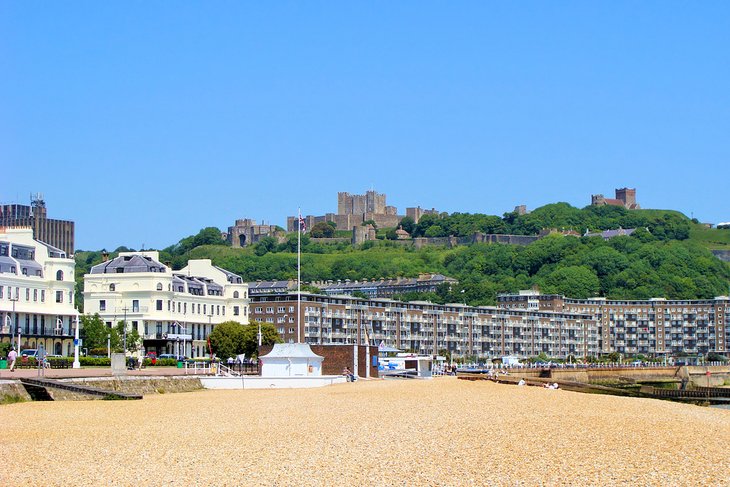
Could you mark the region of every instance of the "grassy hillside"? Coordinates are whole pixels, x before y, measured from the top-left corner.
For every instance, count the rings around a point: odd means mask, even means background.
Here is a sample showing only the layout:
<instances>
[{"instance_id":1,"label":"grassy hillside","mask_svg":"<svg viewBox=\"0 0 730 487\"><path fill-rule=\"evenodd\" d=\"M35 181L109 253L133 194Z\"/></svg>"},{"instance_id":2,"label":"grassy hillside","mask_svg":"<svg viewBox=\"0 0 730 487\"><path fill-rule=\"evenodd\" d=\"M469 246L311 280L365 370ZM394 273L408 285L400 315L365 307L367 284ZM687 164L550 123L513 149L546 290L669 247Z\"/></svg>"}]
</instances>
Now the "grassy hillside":
<instances>
[{"instance_id":1,"label":"grassy hillside","mask_svg":"<svg viewBox=\"0 0 730 487\"><path fill-rule=\"evenodd\" d=\"M701 225L693 225L690 231L690 240L697 243L710 250L730 250L730 229L708 229Z\"/></svg>"}]
</instances>

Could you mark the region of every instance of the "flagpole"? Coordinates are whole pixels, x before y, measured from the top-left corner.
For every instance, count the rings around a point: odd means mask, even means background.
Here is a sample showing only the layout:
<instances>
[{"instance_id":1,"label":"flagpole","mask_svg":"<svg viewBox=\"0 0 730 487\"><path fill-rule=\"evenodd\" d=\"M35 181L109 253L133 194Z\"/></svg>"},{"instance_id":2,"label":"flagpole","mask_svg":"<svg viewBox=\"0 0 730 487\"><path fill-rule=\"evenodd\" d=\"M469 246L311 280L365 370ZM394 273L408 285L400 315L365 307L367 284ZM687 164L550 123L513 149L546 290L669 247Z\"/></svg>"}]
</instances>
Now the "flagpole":
<instances>
[{"instance_id":1,"label":"flagpole","mask_svg":"<svg viewBox=\"0 0 730 487\"><path fill-rule=\"evenodd\" d=\"M297 282L298 286L297 291L297 322L297 335L298 343L302 343L301 334L301 317L302 313L301 306L301 233L302 221L301 210L299 207L298 212L298 236L297 259Z\"/></svg>"}]
</instances>

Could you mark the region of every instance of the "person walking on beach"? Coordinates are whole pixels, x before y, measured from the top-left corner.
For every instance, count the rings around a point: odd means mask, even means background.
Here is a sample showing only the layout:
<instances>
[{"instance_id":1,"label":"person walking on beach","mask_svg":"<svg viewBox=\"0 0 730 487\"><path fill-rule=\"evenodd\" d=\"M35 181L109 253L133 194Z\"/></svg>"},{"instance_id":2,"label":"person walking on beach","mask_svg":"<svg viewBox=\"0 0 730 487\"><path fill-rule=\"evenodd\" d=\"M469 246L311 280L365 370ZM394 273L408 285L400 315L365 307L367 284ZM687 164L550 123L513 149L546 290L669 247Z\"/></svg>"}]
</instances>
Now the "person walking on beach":
<instances>
[{"instance_id":1,"label":"person walking on beach","mask_svg":"<svg viewBox=\"0 0 730 487\"><path fill-rule=\"evenodd\" d=\"M17 353L14 348L15 347L12 347L8 355L8 360L10 363L10 371L14 373L14 368L16 363L17 357Z\"/></svg>"}]
</instances>

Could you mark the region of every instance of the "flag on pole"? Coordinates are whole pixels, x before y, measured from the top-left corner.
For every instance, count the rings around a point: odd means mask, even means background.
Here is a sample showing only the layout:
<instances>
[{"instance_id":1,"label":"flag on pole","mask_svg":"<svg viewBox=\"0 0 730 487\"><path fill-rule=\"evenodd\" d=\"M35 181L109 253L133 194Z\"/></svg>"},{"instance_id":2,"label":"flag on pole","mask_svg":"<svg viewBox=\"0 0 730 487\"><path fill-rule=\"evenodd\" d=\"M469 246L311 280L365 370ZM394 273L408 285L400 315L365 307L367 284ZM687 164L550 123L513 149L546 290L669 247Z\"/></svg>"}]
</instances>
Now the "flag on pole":
<instances>
[{"instance_id":1,"label":"flag on pole","mask_svg":"<svg viewBox=\"0 0 730 487\"><path fill-rule=\"evenodd\" d=\"M301 232L306 232L306 223L304 218L303 218L300 213L299 218L299 224Z\"/></svg>"}]
</instances>

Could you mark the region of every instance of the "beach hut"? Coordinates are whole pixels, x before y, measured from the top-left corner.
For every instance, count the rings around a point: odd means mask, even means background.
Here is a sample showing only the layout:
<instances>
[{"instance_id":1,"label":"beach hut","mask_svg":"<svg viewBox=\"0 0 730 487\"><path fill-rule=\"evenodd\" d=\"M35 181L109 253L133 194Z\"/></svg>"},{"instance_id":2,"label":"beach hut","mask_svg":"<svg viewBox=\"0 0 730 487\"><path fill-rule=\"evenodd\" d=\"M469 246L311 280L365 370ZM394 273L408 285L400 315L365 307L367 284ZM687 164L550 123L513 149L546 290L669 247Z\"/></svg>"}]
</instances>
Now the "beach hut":
<instances>
[{"instance_id":1,"label":"beach hut","mask_svg":"<svg viewBox=\"0 0 730 487\"><path fill-rule=\"evenodd\" d=\"M304 343L285 343L283 344L275 344L271 352L260 357L262 364L262 377L281 377L304 376L322 376L322 362L324 357L317 355L313 352L308 344Z\"/></svg>"}]
</instances>

